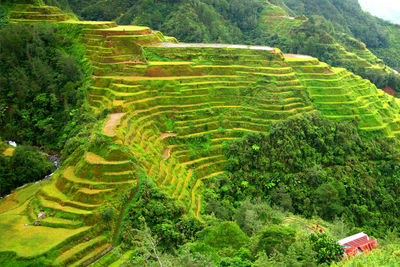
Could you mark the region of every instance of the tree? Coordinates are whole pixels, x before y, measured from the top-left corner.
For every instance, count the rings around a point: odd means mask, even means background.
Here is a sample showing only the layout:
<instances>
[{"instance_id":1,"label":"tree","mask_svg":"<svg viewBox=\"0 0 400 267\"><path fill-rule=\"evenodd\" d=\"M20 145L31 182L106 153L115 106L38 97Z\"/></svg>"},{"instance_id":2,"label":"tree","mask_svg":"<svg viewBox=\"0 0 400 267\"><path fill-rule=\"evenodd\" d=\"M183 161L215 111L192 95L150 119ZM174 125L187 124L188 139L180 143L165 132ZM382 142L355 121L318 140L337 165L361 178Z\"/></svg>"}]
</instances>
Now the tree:
<instances>
[{"instance_id":1,"label":"tree","mask_svg":"<svg viewBox=\"0 0 400 267\"><path fill-rule=\"evenodd\" d=\"M323 233L323 234L317 233L319 234L311 234L309 237L309 241L313 249L317 254L317 258L319 263L321 264L325 263L330 264L334 261L340 261L342 258L344 253L344 249L341 245L336 242L328 235Z\"/></svg>"},{"instance_id":2,"label":"tree","mask_svg":"<svg viewBox=\"0 0 400 267\"><path fill-rule=\"evenodd\" d=\"M288 227L275 225L266 228L261 234L258 243L258 248L265 251L270 256L275 250L281 252L286 252L291 244L295 242L296 234L296 230Z\"/></svg>"},{"instance_id":3,"label":"tree","mask_svg":"<svg viewBox=\"0 0 400 267\"><path fill-rule=\"evenodd\" d=\"M226 221L214 226L204 230L208 232L204 239L204 243L205 243L215 248L220 249L226 248L230 247L236 250L238 249L247 243L248 239L246 235L235 222Z\"/></svg>"}]
</instances>

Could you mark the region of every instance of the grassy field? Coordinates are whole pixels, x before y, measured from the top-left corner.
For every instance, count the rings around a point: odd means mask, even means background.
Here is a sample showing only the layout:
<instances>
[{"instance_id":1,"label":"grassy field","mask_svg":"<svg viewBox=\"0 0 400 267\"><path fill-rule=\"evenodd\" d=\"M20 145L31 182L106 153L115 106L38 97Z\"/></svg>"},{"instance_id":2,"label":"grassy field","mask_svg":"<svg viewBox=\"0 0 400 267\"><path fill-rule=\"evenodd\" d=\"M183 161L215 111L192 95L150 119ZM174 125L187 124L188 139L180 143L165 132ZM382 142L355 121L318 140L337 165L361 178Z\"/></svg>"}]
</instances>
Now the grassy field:
<instances>
[{"instance_id":1,"label":"grassy field","mask_svg":"<svg viewBox=\"0 0 400 267\"><path fill-rule=\"evenodd\" d=\"M30 222L25 215L9 214L2 214L0 217L0 233L1 237L0 244L0 251L12 251L16 252L18 256L25 257L31 257L38 256L49 251L51 249L63 242L68 238L74 235L88 230L88 227L85 227L77 229L58 229L45 227L43 226L37 227L30 225L25 227L25 224L30 224Z\"/></svg>"}]
</instances>

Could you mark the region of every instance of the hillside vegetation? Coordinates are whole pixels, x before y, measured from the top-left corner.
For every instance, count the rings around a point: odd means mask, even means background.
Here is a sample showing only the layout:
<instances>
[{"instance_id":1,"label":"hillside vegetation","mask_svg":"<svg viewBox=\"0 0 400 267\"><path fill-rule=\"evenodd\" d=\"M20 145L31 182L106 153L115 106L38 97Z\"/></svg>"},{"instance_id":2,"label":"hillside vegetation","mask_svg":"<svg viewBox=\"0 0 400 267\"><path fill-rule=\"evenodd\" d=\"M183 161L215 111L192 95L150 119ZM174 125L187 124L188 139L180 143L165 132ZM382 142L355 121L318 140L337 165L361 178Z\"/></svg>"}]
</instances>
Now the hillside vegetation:
<instances>
[{"instance_id":1,"label":"hillside vegetation","mask_svg":"<svg viewBox=\"0 0 400 267\"><path fill-rule=\"evenodd\" d=\"M239 43L271 46L280 48L284 53L308 54L337 67L344 67L369 80L382 89L388 85L396 91L400 91L400 76L394 74L393 68L398 68L400 64L396 61L397 49L397 26L377 18L363 11L356 0L323 1L259 0L243 1L229 0L155 1L151 0L127 1L104 1L92 0L84 3L80 1L63 1L51 0L50 3L75 12L84 19L97 20L116 20L118 23L149 26L186 42L229 43Z\"/></svg>"},{"instance_id":2,"label":"hillside vegetation","mask_svg":"<svg viewBox=\"0 0 400 267\"><path fill-rule=\"evenodd\" d=\"M9 5L9 23L3 30L11 32L32 30L33 37L26 40L19 46L40 50L35 44L43 42L43 49L52 56L36 59L47 66L42 77L49 77L50 84L57 82L57 77L64 78L57 51L64 55L65 62L73 61L71 69L88 74L86 79L73 76L60 81L73 82L56 95L54 103L75 91L73 102L64 103L70 115L60 118L60 139L49 144L61 144L64 162L51 178L15 191L0 201L0 264L6 266L89 266L118 266L122 264L137 266L202 266L206 265L223 266L326 266L342 259L343 249L334 241L363 230L385 242L397 242L396 230L399 226L398 209L400 106L396 99L380 90L372 83L345 69L333 67L310 56L286 54L279 49L265 46L183 43L147 26L119 25L114 21L79 21L57 9L36 1L32 4ZM34 70L21 68L21 76L35 74L35 65L28 60L18 60ZM40 107L47 116L66 115L51 106ZM40 86L28 96L43 88L44 99L57 89L53 87ZM294 22L300 27L313 20L283 18ZM275 5L268 5L267 13L271 11L286 12ZM7 99L5 110L9 111L15 103ZM43 41L42 29L51 37L47 42ZM159 5L183 4L179 2L159 2ZM15 51L30 59L25 49ZM0 148L3 156L8 147L3 144ZM62 46L69 37L73 39L69 45ZM239 28L245 25L242 20L236 22ZM77 53L67 52L69 48L76 48ZM189 1L189 5L197 5L199 1ZM47 22L42 27L36 22ZM210 1L209 7L218 4Z\"/></svg>"},{"instance_id":3,"label":"hillside vegetation","mask_svg":"<svg viewBox=\"0 0 400 267\"><path fill-rule=\"evenodd\" d=\"M75 113L79 112L77 108L82 100L82 93L80 89L83 77L83 61L79 62L76 58L82 59L84 52L79 52L73 35L66 34L71 30L61 27L57 28L48 25L35 25L31 27L14 24L8 26L0 31L0 59L2 63L0 67L0 81L1 85L0 92L0 129L3 138L21 143L47 147L49 149L61 149L72 126L72 122L68 123Z\"/></svg>"},{"instance_id":4,"label":"hillside vegetation","mask_svg":"<svg viewBox=\"0 0 400 267\"><path fill-rule=\"evenodd\" d=\"M321 1L299 0L271 0L270 2L275 3L279 5L288 7L297 14L304 14L308 16L318 15L323 17L332 23L337 31L350 33L355 37L363 42L380 58L384 60L386 64L393 68L399 69L399 61L397 56L399 48L397 34L399 25L394 24L373 16L367 12L363 12L357 0L327 0Z\"/></svg>"}]
</instances>

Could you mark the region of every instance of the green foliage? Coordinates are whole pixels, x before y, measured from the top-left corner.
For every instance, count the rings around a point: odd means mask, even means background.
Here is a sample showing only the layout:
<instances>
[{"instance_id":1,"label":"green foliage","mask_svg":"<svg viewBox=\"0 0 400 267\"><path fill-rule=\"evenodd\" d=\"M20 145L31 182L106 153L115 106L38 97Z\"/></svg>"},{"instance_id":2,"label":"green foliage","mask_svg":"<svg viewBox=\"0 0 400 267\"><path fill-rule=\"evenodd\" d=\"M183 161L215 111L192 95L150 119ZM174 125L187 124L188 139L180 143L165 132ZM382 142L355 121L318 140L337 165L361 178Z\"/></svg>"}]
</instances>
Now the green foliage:
<instances>
[{"instance_id":1,"label":"green foliage","mask_svg":"<svg viewBox=\"0 0 400 267\"><path fill-rule=\"evenodd\" d=\"M332 22L337 30L351 33L360 40L367 44L367 46L372 48L377 47L387 47L391 44L387 30L382 26L382 22L381 20L362 10L357 0L326 0L322 1L302 0L284 0L285 5L300 15L303 14L307 16L319 15Z\"/></svg>"},{"instance_id":2,"label":"green foliage","mask_svg":"<svg viewBox=\"0 0 400 267\"><path fill-rule=\"evenodd\" d=\"M331 264L332 262L336 262L341 260L343 256L344 252L344 248L329 236L326 234L311 234L309 237L310 242L313 249L317 254L318 261L320 264L324 263Z\"/></svg>"},{"instance_id":3,"label":"green foliage","mask_svg":"<svg viewBox=\"0 0 400 267\"><path fill-rule=\"evenodd\" d=\"M269 256L275 251L283 252L287 252L288 249L291 244L295 242L296 232L294 229L286 227L273 225L275 226L268 227L262 232L259 241L259 246L258 244L259 249L263 249Z\"/></svg>"},{"instance_id":4,"label":"green foliage","mask_svg":"<svg viewBox=\"0 0 400 267\"><path fill-rule=\"evenodd\" d=\"M217 225L204 230L204 231L208 231L204 238L204 242L210 246L219 249L228 248L232 248L236 250L243 246L243 245L247 243L247 239L248 239L246 235L235 222L222 222Z\"/></svg>"},{"instance_id":5,"label":"green foliage","mask_svg":"<svg viewBox=\"0 0 400 267\"><path fill-rule=\"evenodd\" d=\"M25 184L39 180L43 178L54 170L54 167L40 151L32 147L22 146L18 146L15 150L12 157L5 157L0 154L0 195L4 195L10 193L10 191Z\"/></svg>"},{"instance_id":6,"label":"green foliage","mask_svg":"<svg viewBox=\"0 0 400 267\"><path fill-rule=\"evenodd\" d=\"M49 265L51 262L51 260L47 259L43 256L38 258L32 259L27 259L21 260L16 258L18 257L13 253L5 252L1 253L0 254L0 262L1 266L8 267L20 266L21 267L39 267Z\"/></svg>"},{"instance_id":7,"label":"green foliage","mask_svg":"<svg viewBox=\"0 0 400 267\"><path fill-rule=\"evenodd\" d=\"M389 85L397 91L400 91L400 77L382 67L382 62L373 56L363 57L372 65L379 64L380 68L372 68L357 64L357 60L347 60L340 57L342 52L330 44L339 43L350 52L365 51L366 46L370 49L389 66L398 69L400 65L398 58L399 38L397 27L363 11L357 0L326 0L322 1L300 0L274 0L270 3L280 6L293 14L306 15L311 19L299 25L295 23L285 23L292 25L283 27L284 31L267 29L268 34L264 40L271 39L270 44L279 47L286 52L312 55L329 64L346 68L371 81L379 88L383 88Z\"/></svg>"},{"instance_id":8,"label":"green foliage","mask_svg":"<svg viewBox=\"0 0 400 267\"><path fill-rule=\"evenodd\" d=\"M129 217L125 225L126 229L144 229L144 220L149 228L156 237L160 239L160 245L163 249L168 250L178 247L179 244L192 240L196 232L200 230L202 226L198 221L192 218L182 218L185 209L180 203L169 197L149 182L143 181L141 196L130 211ZM131 238L123 232L122 235L122 240L127 247L132 242Z\"/></svg>"},{"instance_id":9,"label":"green foliage","mask_svg":"<svg viewBox=\"0 0 400 267\"><path fill-rule=\"evenodd\" d=\"M102 220L106 223L107 223L111 222L114 216L114 209L109 207L105 209L102 213Z\"/></svg>"},{"instance_id":10,"label":"green foliage","mask_svg":"<svg viewBox=\"0 0 400 267\"><path fill-rule=\"evenodd\" d=\"M76 39L79 32L73 25L57 26L59 27L43 24L37 24L33 26L18 24L11 24L0 31L0 84L0 106L5 107L5 112L0 114L0 131L3 138L15 140L19 143L41 146L46 146L47 149L61 149L69 134L75 126L79 123L82 112L77 109L81 103L82 69L86 67L84 59L84 51Z\"/></svg>"},{"instance_id":11,"label":"green foliage","mask_svg":"<svg viewBox=\"0 0 400 267\"><path fill-rule=\"evenodd\" d=\"M344 261L338 262L331 266L338 267L336 266L345 267L369 266L399 266L400 258L400 247L397 243L393 245L380 247L379 248L368 253L347 259Z\"/></svg>"},{"instance_id":12,"label":"green foliage","mask_svg":"<svg viewBox=\"0 0 400 267\"><path fill-rule=\"evenodd\" d=\"M6 8L0 5L0 29L4 27L8 24L8 13Z\"/></svg>"},{"instance_id":13,"label":"green foliage","mask_svg":"<svg viewBox=\"0 0 400 267\"><path fill-rule=\"evenodd\" d=\"M337 123L329 121L316 114L308 114L273 125L269 135L257 134L248 135L241 140L228 143L224 151L228 159L227 166L228 176L221 176L212 182L217 185L210 185L210 192L205 194L210 206L205 210L213 210L217 217L222 210L229 211L229 203L249 197L266 199L285 209L308 216L318 215L327 220L332 220L337 217L341 217L350 225L364 227L372 233L384 234L388 228L399 227L400 221L396 216L398 209L394 203L399 199L395 184L399 183L399 160L398 141L394 139L387 139L382 136L373 136L361 135L352 123L345 122ZM253 148L254 144L261 148L257 152ZM232 215L224 215L226 220Z\"/></svg>"},{"instance_id":14,"label":"green foliage","mask_svg":"<svg viewBox=\"0 0 400 267\"><path fill-rule=\"evenodd\" d=\"M276 215L276 211L266 203L258 199L254 201L249 201L251 200L247 199L241 203L235 210L233 217L236 222L245 233L249 236L259 233L266 225L277 224L281 223L281 219Z\"/></svg>"},{"instance_id":15,"label":"green foliage","mask_svg":"<svg viewBox=\"0 0 400 267\"><path fill-rule=\"evenodd\" d=\"M61 0L47 0L51 3L66 9L70 8L79 16L87 20L116 20L120 24L127 24L148 26L186 42L223 42L228 43L237 42L243 42L245 33L251 30L257 25L260 14L264 6L263 1L257 0L247 0L246 2L238 0L201 0L179 1L165 1L145 0L131 1L127 0L113 1L102 1L98 0L82 1L69 0L68 5Z\"/></svg>"}]
</instances>

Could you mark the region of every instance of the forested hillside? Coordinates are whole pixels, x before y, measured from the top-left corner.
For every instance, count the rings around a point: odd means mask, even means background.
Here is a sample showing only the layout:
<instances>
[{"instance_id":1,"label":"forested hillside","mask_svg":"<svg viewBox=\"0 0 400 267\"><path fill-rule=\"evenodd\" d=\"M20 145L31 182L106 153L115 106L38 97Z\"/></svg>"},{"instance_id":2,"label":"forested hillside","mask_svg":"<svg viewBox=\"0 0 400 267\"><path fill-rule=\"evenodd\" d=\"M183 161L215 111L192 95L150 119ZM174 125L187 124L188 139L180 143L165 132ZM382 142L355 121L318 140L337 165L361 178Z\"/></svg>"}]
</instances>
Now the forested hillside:
<instances>
[{"instance_id":1,"label":"forested hillside","mask_svg":"<svg viewBox=\"0 0 400 267\"><path fill-rule=\"evenodd\" d=\"M367 12L363 12L357 0L325 0L321 1L305 0L271 0L270 2L280 5L284 4L297 14L304 14L308 16L318 15L323 17L332 23L337 31L350 33L355 37L365 43L369 49L370 49L387 64L393 68L400 68L399 52L398 37L397 33L400 26L383 20L373 16Z\"/></svg>"}]
</instances>

